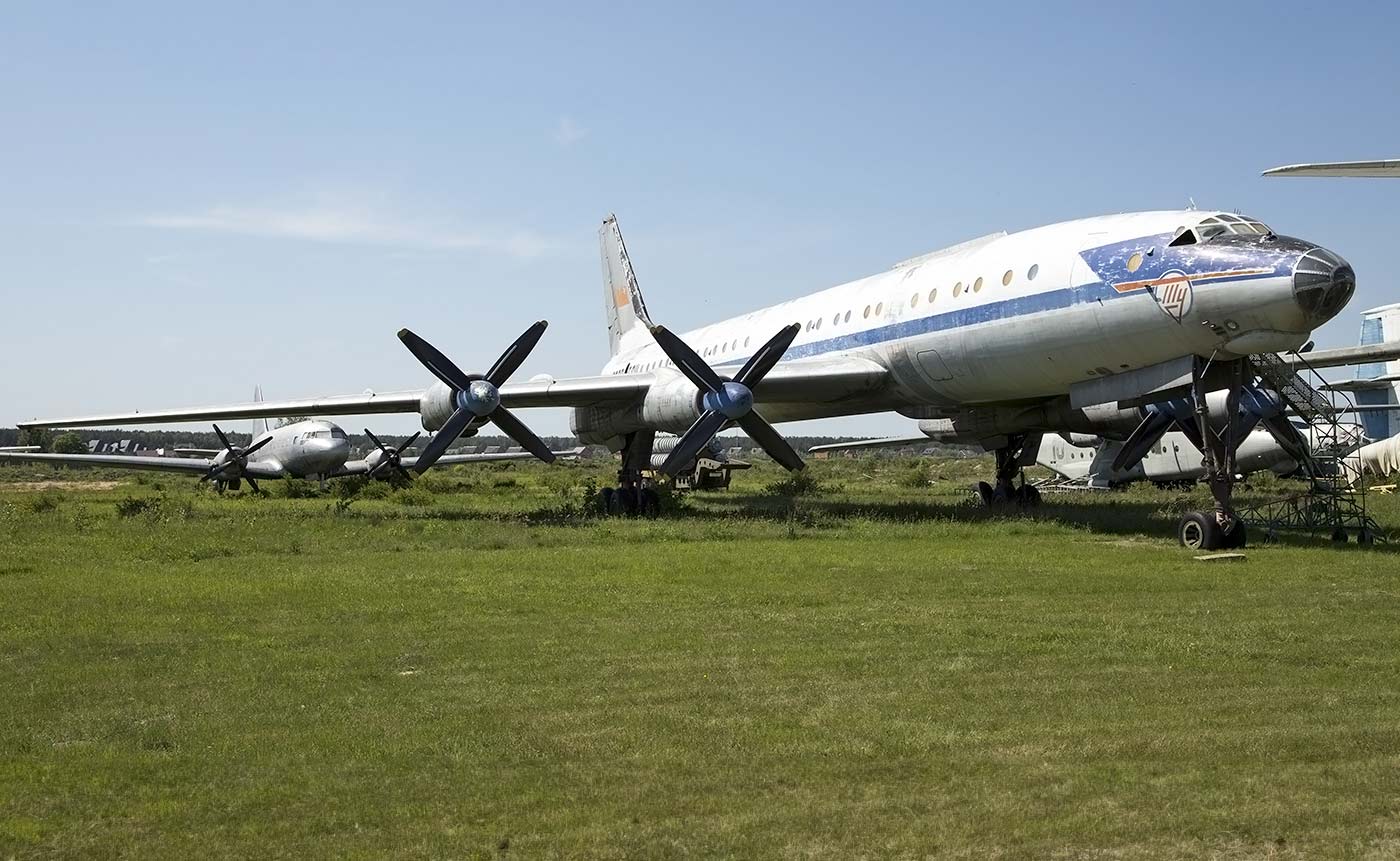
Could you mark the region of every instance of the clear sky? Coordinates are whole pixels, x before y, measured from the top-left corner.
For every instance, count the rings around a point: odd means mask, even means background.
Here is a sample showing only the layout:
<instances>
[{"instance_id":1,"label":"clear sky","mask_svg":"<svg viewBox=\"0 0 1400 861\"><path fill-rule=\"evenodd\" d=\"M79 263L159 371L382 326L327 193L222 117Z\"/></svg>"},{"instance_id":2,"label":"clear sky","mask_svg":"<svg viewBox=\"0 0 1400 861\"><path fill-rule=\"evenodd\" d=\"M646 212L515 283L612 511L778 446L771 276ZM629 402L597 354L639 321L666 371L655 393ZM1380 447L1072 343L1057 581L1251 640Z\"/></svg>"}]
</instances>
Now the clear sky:
<instances>
[{"instance_id":1,"label":"clear sky","mask_svg":"<svg viewBox=\"0 0 1400 861\"><path fill-rule=\"evenodd\" d=\"M1186 206L1238 209L1342 253L1358 270L1358 297L1317 339L1324 347L1354 343L1361 309L1400 298L1389 264L1400 233L1400 181L1259 178L1264 167L1300 161L1400 157L1400 4L849 4L531 4L172 3L168 4L8 3L0 33L0 302L0 425L29 417L248 400L255 383L273 398L420 387L430 380L393 335L401 325L416 329L467 368L483 369L529 322L546 317L552 326L520 376L594 374L607 357L596 225L615 210L654 318L679 330L861 276L921 253L983 234L1106 212ZM908 432L910 422L890 415L803 425L805 432ZM567 432L563 411L533 411L528 419L542 434ZM386 433L413 430L416 415L372 419Z\"/></svg>"}]
</instances>

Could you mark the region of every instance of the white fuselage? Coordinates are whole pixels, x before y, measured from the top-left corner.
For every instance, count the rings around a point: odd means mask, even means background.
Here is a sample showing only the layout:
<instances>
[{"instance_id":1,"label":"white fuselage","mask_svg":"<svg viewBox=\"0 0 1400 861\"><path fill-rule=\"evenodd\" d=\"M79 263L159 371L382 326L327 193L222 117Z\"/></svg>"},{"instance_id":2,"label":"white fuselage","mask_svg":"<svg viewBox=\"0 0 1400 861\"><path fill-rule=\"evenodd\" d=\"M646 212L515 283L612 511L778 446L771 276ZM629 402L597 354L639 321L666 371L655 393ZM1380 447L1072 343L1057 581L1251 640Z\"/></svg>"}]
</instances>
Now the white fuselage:
<instances>
[{"instance_id":1,"label":"white fuselage","mask_svg":"<svg viewBox=\"0 0 1400 861\"><path fill-rule=\"evenodd\" d=\"M276 470L287 476L299 478L320 477L332 474L344 466L349 454L349 441L344 431L332 422L321 420L310 420L278 427L254 436L249 446L269 436L272 440L250 456L249 461Z\"/></svg>"},{"instance_id":2,"label":"white fuselage","mask_svg":"<svg viewBox=\"0 0 1400 861\"><path fill-rule=\"evenodd\" d=\"M1296 348L1306 341L1311 330L1333 314L1302 308L1294 295L1293 270L1312 243L1241 229L1237 235L1190 244L1173 244L1173 238L1211 218L1238 218L1211 212L1169 211L1104 216L983 238L902 264L891 270L687 332L681 337L722 374L731 373L780 328L797 321L803 329L785 355L784 364L856 356L889 369L891 384L875 396L838 402L766 403L761 388L755 393L766 417L778 421L913 407L1025 402L1065 394L1072 384L1191 355L1239 355ZM643 328L627 333L604 374L652 372L661 383L678 375Z\"/></svg>"},{"instance_id":3,"label":"white fuselage","mask_svg":"<svg viewBox=\"0 0 1400 861\"><path fill-rule=\"evenodd\" d=\"M1205 475L1203 456L1184 433L1169 430L1138 464L1126 470L1113 470L1112 462L1120 447L1117 443L1102 443L1096 446L1076 446L1059 434L1046 434L1042 438L1035 462L1071 481L1085 481L1093 487L1116 486L1142 480L1161 483L1197 480ZM1245 474L1271 469L1282 476L1293 471L1299 466L1278 444L1266 430L1260 428L1252 431L1239 447L1236 455L1239 472Z\"/></svg>"}]
</instances>

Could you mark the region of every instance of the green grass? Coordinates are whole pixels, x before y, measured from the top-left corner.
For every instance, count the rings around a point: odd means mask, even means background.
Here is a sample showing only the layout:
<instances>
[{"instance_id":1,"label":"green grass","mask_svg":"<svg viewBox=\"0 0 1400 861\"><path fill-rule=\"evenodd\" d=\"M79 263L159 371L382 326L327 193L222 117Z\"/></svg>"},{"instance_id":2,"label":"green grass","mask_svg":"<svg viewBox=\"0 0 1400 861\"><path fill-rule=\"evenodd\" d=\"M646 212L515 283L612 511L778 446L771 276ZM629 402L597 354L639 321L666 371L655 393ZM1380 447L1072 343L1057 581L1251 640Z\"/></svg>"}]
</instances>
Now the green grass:
<instances>
[{"instance_id":1,"label":"green grass","mask_svg":"<svg viewBox=\"0 0 1400 861\"><path fill-rule=\"evenodd\" d=\"M378 499L204 494L169 476L107 489L19 490L18 480L107 478L40 468L0 473L0 857L670 857L1397 857L1400 847L1400 556L1304 539L1249 550L1245 564L1202 565L1170 540L1175 515L1200 497L1144 490L1052 500L1033 518L992 518L967 504L965 487L986 462L931 462L913 479L905 463L864 460L813 464L817 490L795 499L772 495L773 468L742 473L730 493L687 496L679 513L654 521L601 521L580 512L588 480L605 481L606 466L458 468ZM1400 527L1400 504L1372 498L1383 527Z\"/></svg>"}]
</instances>

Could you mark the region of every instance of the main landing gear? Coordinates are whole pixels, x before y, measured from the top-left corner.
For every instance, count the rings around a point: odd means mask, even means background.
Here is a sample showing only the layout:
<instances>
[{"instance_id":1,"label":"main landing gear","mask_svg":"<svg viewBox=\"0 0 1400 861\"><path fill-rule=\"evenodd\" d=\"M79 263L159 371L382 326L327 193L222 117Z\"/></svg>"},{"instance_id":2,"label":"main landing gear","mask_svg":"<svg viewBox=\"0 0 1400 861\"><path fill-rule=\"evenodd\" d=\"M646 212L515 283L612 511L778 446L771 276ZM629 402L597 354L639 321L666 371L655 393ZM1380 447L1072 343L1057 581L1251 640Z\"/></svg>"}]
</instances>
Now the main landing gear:
<instances>
[{"instance_id":1,"label":"main landing gear","mask_svg":"<svg viewBox=\"0 0 1400 861\"><path fill-rule=\"evenodd\" d=\"M1237 450L1245 435L1242 431L1239 406L1242 394L1253 378L1247 359L1232 360L1225 364L1227 396L1223 429L1217 433L1211 422L1203 377L1212 362L1198 358L1194 361L1191 392L1197 428L1203 443L1205 478L1216 504L1212 512L1190 511L1184 514L1178 524L1178 539L1182 545L1194 550L1242 549L1246 543L1246 527L1234 510L1232 502L1233 487L1240 477L1237 471Z\"/></svg>"},{"instance_id":2,"label":"main landing gear","mask_svg":"<svg viewBox=\"0 0 1400 861\"><path fill-rule=\"evenodd\" d=\"M626 435L622 452L622 464L618 474L618 486L606 487L599 492L598 501L601 513L607 516L656 517L660 510L660 496L644 474L644 470L650 469L654 436L653 431L641 431Z\"/></svg>"},{"instance_id":3,"label":"main landing gear","mask_svg":"<svg viewBox=\"0 0 1400 861\"><path fill-rule=\"evenodd\" d=\"M991 509L1012 506L1025 508L1037 506L1042 499L1036 487L1026 482L1023 467L1028 456L1033 460L1040 443L1040 434L1016 434L1008 437L1007 445L995 449L996 467L996 486L984 481L978 483L977 490L984 505ZM1019 485L1015 482L1019 475Z\"/></svg>"}]
</instances>

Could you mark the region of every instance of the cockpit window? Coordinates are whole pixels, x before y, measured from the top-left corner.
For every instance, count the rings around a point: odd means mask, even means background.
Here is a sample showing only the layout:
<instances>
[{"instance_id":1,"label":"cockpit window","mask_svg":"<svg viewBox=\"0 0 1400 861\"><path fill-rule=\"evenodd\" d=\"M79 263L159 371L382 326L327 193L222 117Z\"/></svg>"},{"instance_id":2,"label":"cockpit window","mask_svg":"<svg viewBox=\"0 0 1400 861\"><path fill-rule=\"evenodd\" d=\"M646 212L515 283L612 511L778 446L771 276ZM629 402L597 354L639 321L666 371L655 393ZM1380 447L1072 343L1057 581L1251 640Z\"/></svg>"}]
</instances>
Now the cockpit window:
<instances>
[{"instance_id":1,"label":"cockpit window","mask_svg":"<svg viewBox=\"0 0 1400 861\"><path fill-rule=\"evenodd\" d=\"M339 440L346 440L347 436L343 430L337 427L331 429L331 438Z\"/></svg>"},{"instance_id":2,"label":"cockpit window","mask_svg":"<svg viewBox=\"0 0 1400 861\"><path fill-rule=\"evenodd\" d=\"M1222 213L1204 219L1193 228L1180 227L1176 236L1168 246L1180 246L1206 242L1217 236L1228 234L1247 235L1271 235L1274 231L1260 221L1244 216L1238 216L1227 213Z\"/></svg>"}]
</instances>

